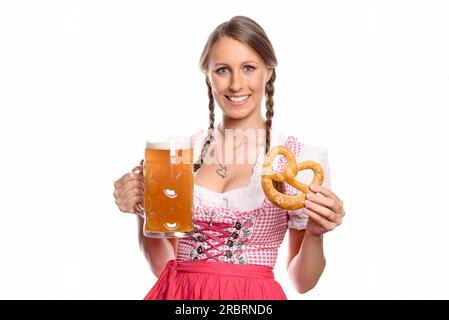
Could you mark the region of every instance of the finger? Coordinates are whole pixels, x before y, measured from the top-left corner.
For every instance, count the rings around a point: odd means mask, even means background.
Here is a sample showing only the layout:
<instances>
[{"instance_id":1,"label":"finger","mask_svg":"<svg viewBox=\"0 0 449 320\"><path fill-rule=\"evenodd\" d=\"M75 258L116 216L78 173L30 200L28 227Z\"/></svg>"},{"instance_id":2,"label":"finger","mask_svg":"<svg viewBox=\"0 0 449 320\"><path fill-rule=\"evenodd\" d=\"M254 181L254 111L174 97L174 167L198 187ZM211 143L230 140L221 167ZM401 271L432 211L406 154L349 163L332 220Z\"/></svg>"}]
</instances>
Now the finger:
<instances>
[{"instance_id":1,"label":"finger","mask_svg":"<svg viewBox=\"0 0 449 320\"><path fill-rule=\"evenodd\" d=\"M138 180L143 181L143 179L142 175L131 172L130 172L126 174L120 179L120 184L123 185L130 181L134 180Z\"/></svg>"},{"instance_id":2,"label":"finger","mask_svg":"<svg viewBox=\"0 0 449 320\"><path fill-rule=\"evenodd\" d=\"M338 221L337 220L337 216L333 211L328 208L316 203L312 202L306 199L304 204L306 208L312 210L317 213L324 217L328 220L334 222Z\"/></svg>"},{"instance_id":3,"label":"finger","mask_svg":"<svg viewBox=\"0 0 449 320\"><path fill-rule=\"evenodd\" d=\"M144 196L136 195L130 195L123 203L122 208L123 208L125 212L134 213L135 213L135 208L137 203L143 203L144 199Z\"/></svg>"},{"instance_id":4,"label":"finger","mask_svg":"<svg viewBox=\"0 0 449 320\"><path fill-rule=\"evenodd\" d=\"M336 223L334 223L321 216L321 215L311 209L303 208L304 213L308 215L308 217L315 221L316 222L327 231L331 231L332 230L336 227Z\"/></svg>"},{"instance_id":5,"label":"finger","mask_svg":"<svg viewBox=\"0 0 449 320\"><path fill-rule=\"evenodd\" d=\"M133 185L135 186L131 186L125 190L123 192L120 196L120 198L125 200L131 196L134 195L140 195L138 196L144 195L144 189L139 185ZM130 185L133 182L129 182Z\"/></svg>"},{"instance_id":6,"label":"finger","mask_svg":"<svg viewBox=\"0 0 449 320\"><path fill-rule=\"evenodd\" d=\"M116 199L119 199L127 196L127 192L128 194L131 189L137 188L143 191L144 191L144 182L137 180L132 180L125 183L127 184L121 185L117 188L115 190L113 194Z\"/></svg>"},{"instance_id":7,"label":"finger","mask_svg":"<svg viewBox=\"0 0 449 320\"><path fill-rule=\"evenodd\" d=\"M137 206L132 207L132 203L126 202L128 203L124 204L121 208L121 211L125 213L135 214L140 216L143 217L144 215L144 213L140 212L140 211ZM136 200L139 201L141 200Z\"/></svg>"},{"instance_id":8,"label":"finger","mask_svg":"<svg viewBox=\"0 0 449 320\"><path fill-rule=\"evenodd\" d=\"M132 208L134 209L134 213L138 215L143 218L144 218L144 209L141 204L142 203L138 203Z\"/></svg>"},{"instance_id":9,"label":"finger","mask_svg":"<svg viewBox=\"0 0 449 320\"><path fill-rule=\"evenodd\" d=\"M141 166L138 166L134 167L131 171L134 173L141 175L143 174L143 167Z\"/></svg>"},{"instance_id":10,"label":"finger","mask_svg":"<svg viewBox=\"0 0 449 320\"><path fill-rule=\"evenodd\" d=\"M124 184L119 188L122 192L123 193L131 189L131 188L138 187L144 190L144 182L140 180L131 180Z\"/></svg>"},{"instance_id":11,"label":"finger","mask_svg":"<svg viewBox=\"0 0 449 320\"><path fill-rule=\"evenodd\" d=\"M328 198L324 196L316 194L312 192L308 192L310 193L307 193L306 198L310 201L321 205L333 210L335 212L337 212L339 208L338 207L337 201L331 198Z\"/></svg>"},{"instance_id":12,"label":"finger","mask_svg":"<svg viewBox=\"0 0 449 320\"><path fill-rule=\"evenodd\" d=\"M309 186L313 188L308 188L315 192L318 192L326 196L334 199L339 203L340 207L343 207L343 201L331 190L322 186L318 185L314 184L316 185L311 185Z\"/></svg>"},{"instance_id":13,"label":"finger","mask_svg":"<svg viewBox=\"0 0 449 320\"><path fill-rule=\"evenodd\" d=\"M139 174L143 174L143 169L144 159L142 159L139 164L139 166L137 166L134 168L133 168L132 172L138 173Z\"/></svg>"},{"instance_id":14,"label":"finger","mask_svg":"<svg viewBox=\"0 0 449 320\"><path fill-rule=\"evenodd\" d=\"M129 197L135 195L140 195L138 196L144 195L144 190L141 184L140 186L138 181L132 181L127 184L127 187L122 187L117 190L114 194L116 201L117 204L122 204L126 202Z\"/></svg>"},{"instance_id":15,"label":"finger","mask_svg":"<svg viewBox=\"0 0 449 320\"><path fill-rule=\"evenodd\" d=\"M335 200L337 205L335 208L336 209L335 212L336 212L340 211L343 207L343 201L333 192L331 190L320 185L311 185L309 189L313 192L318 193Z\"/></svg>"},{"instance_id":16,"label":"finger","mask_svg":"<svg viewBox=\"0 0 449 320\"><path fill-rule=\"evenodd\" d=\"M309 186L309 188L312 192L319 193L327 197L333 198L337 200L340 200L331 190L320 185L313 184Z\"/></svg>"}]
</instances>

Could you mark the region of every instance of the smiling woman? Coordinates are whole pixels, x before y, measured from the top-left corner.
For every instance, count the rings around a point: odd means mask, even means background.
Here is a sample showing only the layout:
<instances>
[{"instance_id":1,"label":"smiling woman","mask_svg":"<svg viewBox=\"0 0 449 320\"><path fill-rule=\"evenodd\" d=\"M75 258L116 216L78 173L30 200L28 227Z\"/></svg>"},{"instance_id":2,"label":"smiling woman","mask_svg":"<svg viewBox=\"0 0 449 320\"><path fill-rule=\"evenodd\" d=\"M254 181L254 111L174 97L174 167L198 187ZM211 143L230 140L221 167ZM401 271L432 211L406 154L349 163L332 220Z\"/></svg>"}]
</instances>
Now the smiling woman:
<instances>
[{"instance_id":1,"label":"smiling woman","mask_svg":"<svg viewBox=\"0 0 449 320\"><path fill-rule=\"evenodd\" d=\"M177 239L161 239L147 238L142 235L143 220L137 204L142 201L142 175L131 173L125 175L116 182L115 198L121 211L138 213L139 238L142 250L158 280L145 299L229 299L287 299L283 289L274 278L273 269L276 263L278 250L288 229L289 247L287 271L294 286L301 293L308 291L318 282L325 265L323 249L323 234L331 230L341 223L344 212L341 200L330 190L330 176L326 149L301 143L295 136L287 135L271 127L274 113L274 89L277 61L273 48L264 30L254 21L248 17L236 16L216 28L208 38L200 59L200 67L205 76L209 100L209 130L203 130L191 136L196 161L194 165L194 229L188 237ZM266 198L261 185L261 171L263 156L269 152L271 146L280 145L287 147L299 162L304 159L316 161L324 168L324 186L310 186L304 209L288 210L276 207ZM273 186L282 193L293 195L298 192L286 183L276 181ZM252 151L243 163L237 163L232 155L247 149ZM221 122L216 128L214 111L216 103L224 114ZM287 164L285 159L279 159L273 165L280 173ZM305 181L311 181L310 172L301 171L296 178ZM265 119L262 114L262 103L265 98Z\"/></svg>"},{"instance_id":2,"label":"smiling woman","mask_svg":"<svg viewBox=\"0 0 449 320\"><path fill-rule=\"evenodd\" d=\"M240 28L236 26L238 18L234 18L234 23L227 24L227 29L222 27L217 29L222 31L213 33L206 44L200 60L200 66L206 77L206 81L215 101L220 107L224 115L224 122L234 122L245 118L254 122L265 128L265 124L259 109L265 94L265 88L270 79L274 83L273 73L277 63L273 48L261 27L259 33L254 32L252 36L246 33L253 29L258 29L256 25L242 19ZM269 48L263 51L262 48ZM246 31L244 27L246 22Z\"/></svg>"},{"instance_id":3,"label":"smiling woman","mask_svg":"<svg viewBox=\"0 0 449 320\"><path fill-rule=\"evenodd\" d=\"M214 98L226 116L232 118L243 118L252 113L256 112L261 103L264 96L265 83L271 78L273 69L268 69L263 61L252 49L238 41L228 36L224 36L212 47L206 73L211 85Z\"/></svg>"}]
</instances>

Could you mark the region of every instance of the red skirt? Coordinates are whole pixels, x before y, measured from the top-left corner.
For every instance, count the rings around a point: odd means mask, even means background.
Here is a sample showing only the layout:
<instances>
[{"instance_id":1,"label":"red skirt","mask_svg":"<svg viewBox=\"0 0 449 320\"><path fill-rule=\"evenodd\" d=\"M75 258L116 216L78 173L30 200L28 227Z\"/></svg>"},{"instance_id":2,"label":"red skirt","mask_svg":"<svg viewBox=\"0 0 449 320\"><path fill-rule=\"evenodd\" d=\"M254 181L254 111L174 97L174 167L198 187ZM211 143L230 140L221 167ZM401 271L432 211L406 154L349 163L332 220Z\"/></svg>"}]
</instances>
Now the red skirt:
<instances>
[{"instance_id":1,"label":"red skirt","mask_svg":"<svg viewBox=\"0 0 449 320\"><path fill-rule=\"evenodd\" d=\"M205 261L195 261L181 262L174 260L169 260L159 277L156 283L144 299L147 300L288 300L279 283L274 278L273 270L271 267L259 265L244 265Z\"/></svg>"}]
</instances>

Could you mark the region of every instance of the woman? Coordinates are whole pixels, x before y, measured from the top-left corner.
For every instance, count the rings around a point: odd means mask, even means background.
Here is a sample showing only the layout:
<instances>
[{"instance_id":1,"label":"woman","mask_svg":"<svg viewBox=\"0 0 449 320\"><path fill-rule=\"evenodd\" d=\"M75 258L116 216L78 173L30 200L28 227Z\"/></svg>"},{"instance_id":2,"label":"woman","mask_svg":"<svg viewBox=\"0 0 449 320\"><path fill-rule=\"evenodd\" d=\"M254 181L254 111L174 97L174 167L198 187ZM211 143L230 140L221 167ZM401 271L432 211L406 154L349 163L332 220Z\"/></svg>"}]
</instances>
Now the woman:
<instances>
[{"instance_id":1,"label":"woman","mask_svg":"<svg viewBox=\"0 0 449 320\"><path fill-rule=\"evenodd\" d=\"M138 214L140 246L158 280L145 299L286 299L285 294L273 274L278 250L288 229L289 236L287 270L291 281L298 292L303 293L315 287L324 269L323 234L340 225L345 214L342 201L329 189L330 183L326 149L300 143L297 138L285 135L272 127L274 84L276 77L277 60L272 46L263 29L255 22L247 17L236 16L216 28L209 37L200 59L201 70L205 74L209 100L209 126L207 131L202 131L192 136L198 161L194 164L195 181L194 231L189 238L167 239L145 238L142 233L143 219L138 204L143 202L143 183L141 174L129 172L115 182L114 196L121 211ZM286 145L298 159L318 161L324 169L325 175L323 186L312 185L303 209L289 211L275 207L264 195L260 181L261 161L273 145ZM242 153L242 150L253 150L256 156L237 164L229 154ZM293 195L297 191L287 184L276 183L274 187L283 193ZM234 139L226 139L228 133L244 132L244 139L234 145ZM223 115L222 121L215 127L215 103L221 108ZM279 171L288 163L279 157L273 168ZM266 97L266 116L262 116L262 99ZM309 178L307 171L298 173L297 179ZM264 134L251 135L247 133L252 131Z\"/></svg>"}]
</instances>

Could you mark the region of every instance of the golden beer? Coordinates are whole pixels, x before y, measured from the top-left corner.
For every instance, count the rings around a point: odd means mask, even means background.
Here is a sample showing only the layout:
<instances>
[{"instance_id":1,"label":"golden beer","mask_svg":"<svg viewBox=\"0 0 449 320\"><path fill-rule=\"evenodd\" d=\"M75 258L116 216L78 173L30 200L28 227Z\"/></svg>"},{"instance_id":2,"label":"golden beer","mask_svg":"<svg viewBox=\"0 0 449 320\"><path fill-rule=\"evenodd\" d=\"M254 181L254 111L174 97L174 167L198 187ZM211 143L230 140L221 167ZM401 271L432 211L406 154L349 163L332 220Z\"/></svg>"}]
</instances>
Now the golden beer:
<instances>
[{"instance_id":1,"label":"golden beer","mask_svg":"<svg viewBox=\"0 0 449 320\"><path fill-rule=\"evenodd\" d=\"M147 142L145 153L144 174L144 209L145 213L144 234L148 237L168 238L173 237L182 237L187 236L189 232L193 230L192 218L193 214L193 189L194 185L193 168L193 148L189 142L161 142L155 143Z\"/></svg>"}]
</instances>

